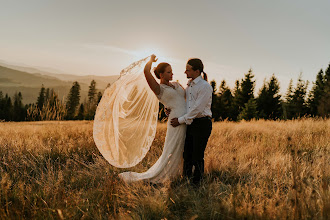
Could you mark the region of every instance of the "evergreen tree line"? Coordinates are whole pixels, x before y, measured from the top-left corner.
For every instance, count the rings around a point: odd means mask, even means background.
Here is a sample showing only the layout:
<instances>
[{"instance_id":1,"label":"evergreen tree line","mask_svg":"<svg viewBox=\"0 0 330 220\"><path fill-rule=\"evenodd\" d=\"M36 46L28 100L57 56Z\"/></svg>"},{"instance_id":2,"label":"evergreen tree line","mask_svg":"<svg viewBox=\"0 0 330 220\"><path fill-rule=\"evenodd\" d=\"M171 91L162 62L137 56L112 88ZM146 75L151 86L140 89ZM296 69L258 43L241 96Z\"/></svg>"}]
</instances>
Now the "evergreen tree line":
<instances>
[{"instance_id":1,"label":"evergreen tree line","mask_svg":"<svg viewBox=\"0 0 330 220\"><path fill-rule=\"evenodd\" d=\"M329 117L330 113L330 63L325 72L321 69L316 76L316 80L313 84L312 89L307 94L308 81L303 81L300 75L294 88L292 79L284 97L279 94L280 86L278 81L274 74L269 79L264 81L263 85L259 91L257 96L254 95L255 85L254 75L251 68L245 75L243 79L236 81L234 89L230 89L227 85L225 79L221 82L219 88L214 80L209 83L213 86L212 107L213 118L215 121L226 120L232 121L258 119L292 119L302 117ZM73 83L66 100L60 100L56 92L52 89L46 88L42 85L36 103L29 104L24 106L22 103L23 98L21 92L15 93L13 100L6 93L5 97L0 90L0 120L5 121L21 121L58 120L93 120L97 106L102 97L102 93L96 89L96 82L92 80L89 87L88 98L80 103L80 86L77 81ZM160 102L159 120L163 121L167 118L163 110L163 106Z\"/></svg>"},{"instance_id":2,"label":"evergreen tree line","mask_svg":"<svg viewBox=\"0 0 330 220\"><path fill-rule=\"evenodd\" d=\"M321 69L317 75L316 80L313 84L312 89L307 94L308 81L304 81L300 75L294 88L292 79L290 83L284 98L279 94L280 86L278 81L274 74L270 78L268 81L264 81L263 85L259 91L257 97L254 96L255 82L253 73L251 69L245 74L243 79L236 81L233 91L228 87L225 80L222 81L218 90L215 80L210 82L213 88L212 105L212 110L214 121L224 120L239 121L237 120L266 119L274 120L279 119L291 119L303 117L329 117L330 113L330 63L325 72Z\"/></svg>"},{"instance_id":3,"label":"evergreen tree line","mask_svg":"<svg viewBox=\"0 0 330 220\"><path fill-rule=\"evenodd\" d=\"M96 108L102 96L102 93L96 89L96 82L92 79L88 93L88 99L81 103L80 102L80 91L81 89L79 83L75 81L72 86L66 99L67 100L60 100L54 89L46 88L42 84L36 103L28 104L24 106L22 103L23 98L21 92L14 94L14 104L8 94L4 96L0 90L0 121L31 121L54 120L92 120L95 114Z\"/></svg>"},{"instance_id":4,"label":"evergreen tree line","mask_svg":"<svg viewBox=\"0 0 330 220\"><path fill-rule=\"evenodd\" d=\"M26 116L26 106L23 106L22 101L23 98L21 92L17 93L17 91L14 95L13 100L7 94L4 96L1 90L0 92L0 121L21 121L25 120Z\"/></svg>"}]
</instances>

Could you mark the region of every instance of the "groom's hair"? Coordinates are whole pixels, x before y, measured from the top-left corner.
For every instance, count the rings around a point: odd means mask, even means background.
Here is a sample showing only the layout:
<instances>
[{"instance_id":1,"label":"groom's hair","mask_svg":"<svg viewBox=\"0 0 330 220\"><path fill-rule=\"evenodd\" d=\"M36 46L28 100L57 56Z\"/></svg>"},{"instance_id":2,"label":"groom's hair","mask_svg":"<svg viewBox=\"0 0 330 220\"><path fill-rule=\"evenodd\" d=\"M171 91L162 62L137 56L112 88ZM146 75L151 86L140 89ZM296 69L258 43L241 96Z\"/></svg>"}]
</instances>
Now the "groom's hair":
<instances>
[{"instance_id":1,"label":"groom's hair","mask_svg":"<svg viewBox=\"0 0 330 220\"><path fill-rule=\"evenodd\" d=\"M205 79L207 82L207 75L204 71L203 68L204 70L204 66L201 60L197 58L192 58L188 60L187 65L188 63L191 67L192 65L192 68L194 71L199 70L201 74L202 72L203 74L204 81Z\"/></svg>"},{"instance_id":2,"label":"groom's hair","mask_svg":"<svg viewBox=\"0 0 330 220\"><path fill-rule=\"evenodd\" d=\"M154 72L157 78L160 79L160 73L164 73L167 66L170 66L170 64L163 62L161 63L159 63L155 69L154 67Z\"/></svg>"}]
</instances>

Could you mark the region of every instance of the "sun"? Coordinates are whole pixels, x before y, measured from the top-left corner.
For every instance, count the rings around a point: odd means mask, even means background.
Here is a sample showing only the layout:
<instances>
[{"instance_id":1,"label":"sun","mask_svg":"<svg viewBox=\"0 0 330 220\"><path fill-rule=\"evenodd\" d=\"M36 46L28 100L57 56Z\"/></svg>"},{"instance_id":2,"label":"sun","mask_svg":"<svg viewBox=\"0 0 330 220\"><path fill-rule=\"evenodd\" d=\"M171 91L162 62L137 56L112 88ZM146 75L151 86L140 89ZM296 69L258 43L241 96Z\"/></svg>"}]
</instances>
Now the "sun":
<instances>
[{"instance_id":1,"label":"sun","mask_svg":"<svg viewBox=\"0 0 330 220\"><path fill-rule=\"evenodd\" d=\"M132 53L133 54L135 59L139 60L147 57L153 54L155 54L157 56L158 60L159 61L157 62L162 61L160 62L165 61L169 59L164 56L165 55L163 51L157 48L144 48L146 49L141 49Z\"/></svg>"}]
</instances>

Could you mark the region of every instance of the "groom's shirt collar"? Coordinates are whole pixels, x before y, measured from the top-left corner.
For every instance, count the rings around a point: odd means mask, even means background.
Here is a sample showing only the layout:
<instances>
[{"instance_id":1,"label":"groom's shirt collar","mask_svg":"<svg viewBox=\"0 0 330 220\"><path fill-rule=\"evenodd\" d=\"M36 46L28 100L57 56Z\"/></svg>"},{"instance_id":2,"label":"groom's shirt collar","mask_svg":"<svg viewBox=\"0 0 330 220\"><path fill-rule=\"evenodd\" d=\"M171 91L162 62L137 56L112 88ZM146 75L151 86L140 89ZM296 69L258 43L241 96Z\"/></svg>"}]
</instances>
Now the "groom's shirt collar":
<instances>
[{"instance_id":1,"label":"groom's shirt collar","mask_svg":"<svg viewBox=\"0 0 330 220\"><path fill-rule=\"evenodd\" d=\"M193 80L189 80L188 82L188 86L190 86L192 83L192 85L197 84L200 80L204 80L203 79L201 75L197 77Z\"/></svg>"}]
</instances>

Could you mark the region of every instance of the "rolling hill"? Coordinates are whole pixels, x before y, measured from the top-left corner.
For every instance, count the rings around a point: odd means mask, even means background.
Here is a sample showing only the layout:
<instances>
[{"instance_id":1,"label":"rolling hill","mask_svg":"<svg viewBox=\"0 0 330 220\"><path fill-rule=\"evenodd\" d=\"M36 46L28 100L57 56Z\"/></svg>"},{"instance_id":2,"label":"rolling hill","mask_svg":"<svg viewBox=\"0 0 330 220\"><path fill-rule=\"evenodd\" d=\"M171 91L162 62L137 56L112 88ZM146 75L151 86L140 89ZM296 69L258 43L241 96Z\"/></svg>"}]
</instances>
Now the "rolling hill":
<instances>
[{"instance_id":1,"label":"rolling hill","mask_svg":"<svg viewBox=\"0 0 330 220\"><path fill-rule=\"evenodd\" d=\"M97 76L91 75L85 76L81 76L70 74L62 74L52 73L45 71L39 70L35 68L11 65L6 64L1 61L0 70L0 90L4 94L8 94L11 98L17 92L21 92L23 96L23 104L35 103L37 99L42 83L45 88L53 88L58 94L61 99L65 99L66 95L68 94L73 82L78 81L81 87L81 102L87 97L88 92L88 88L92 80L96 80L96 87L99 91L103 91L109 83L111 84L119 78L119 75L105 76Z\"/></svg>"}]
</instances>

